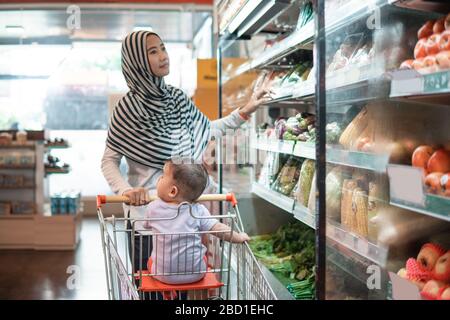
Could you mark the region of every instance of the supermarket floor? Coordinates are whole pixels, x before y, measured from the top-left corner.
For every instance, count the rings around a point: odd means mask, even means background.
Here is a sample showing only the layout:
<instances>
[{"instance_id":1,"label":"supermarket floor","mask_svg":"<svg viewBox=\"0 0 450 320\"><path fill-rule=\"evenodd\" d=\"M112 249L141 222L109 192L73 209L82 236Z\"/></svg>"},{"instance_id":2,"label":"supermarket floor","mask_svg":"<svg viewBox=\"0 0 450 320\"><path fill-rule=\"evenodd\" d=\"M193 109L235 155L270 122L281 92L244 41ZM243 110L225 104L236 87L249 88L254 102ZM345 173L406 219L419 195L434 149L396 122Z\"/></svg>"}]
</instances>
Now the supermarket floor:
<instances>
[{"instance_id":1,"label":"supermarket floor","mask_svg":"<svg viewBox=\"0 0 450 320\"><path fill-rule=\"evenodd\" d=\"M107 299L106 279L105 277L103 255L100 239L98 222L97 218L88 218L83 219L81 235L81 240L76 251L44 251L4 250L0 251L0 299L42 299L46 300L63 299ZM68 266L76 266L74 270L80 275L78 286L74 289L69 289L72 282L69 277L74 273Z\"/></svg>"}]
</instances>

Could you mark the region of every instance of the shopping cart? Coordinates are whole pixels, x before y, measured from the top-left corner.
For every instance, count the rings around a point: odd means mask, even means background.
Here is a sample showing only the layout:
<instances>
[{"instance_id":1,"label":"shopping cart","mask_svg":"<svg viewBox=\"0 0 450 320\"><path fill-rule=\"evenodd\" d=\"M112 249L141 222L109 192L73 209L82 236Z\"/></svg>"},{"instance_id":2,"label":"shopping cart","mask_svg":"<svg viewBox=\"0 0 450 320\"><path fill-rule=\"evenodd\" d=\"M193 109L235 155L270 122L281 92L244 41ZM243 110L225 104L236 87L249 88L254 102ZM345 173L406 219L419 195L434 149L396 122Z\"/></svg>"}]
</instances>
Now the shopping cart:
<instances>
[{"instance_id":1,"label":"shopping cart","mask_svg":"<svg viewBox=\"0 0 450 320\"><path fill-rule=\"evenodd\" d=\"M226 206L226 214L207 217L217 219L231 227L226 231L205 231L177 233L161 233L144 227L146 223L150 224L155 219L131 219L128 214L126 218L104 217L101 208L104 203L127 203L129 198L121 196L97 196L97 211L99 217L109 299L120 300L187 299L191 300L206 299L243 299L271 300L277 299L247 243L241 244L232 244L220 239L227 233L244 231L235 195L230 193L203 195L196 201L224 201ZM169 279L175 277L188 277L197 281L187 284L169 284L163 279ZM188 243L196 243L200 240L207 249L206 256L202 250L186 250ZM183 206L188 206L191 216L196 219L204 219L193 214L189 203L181 203L178 209L178 214ZM151 259L149 259L152 244L156 244ZM165 220L176 219L176 216L163 219ZM150 201L156 200L156 196L151 196ZM202 259L205 263L194 263Z\"/></svg>"}]
</instances>

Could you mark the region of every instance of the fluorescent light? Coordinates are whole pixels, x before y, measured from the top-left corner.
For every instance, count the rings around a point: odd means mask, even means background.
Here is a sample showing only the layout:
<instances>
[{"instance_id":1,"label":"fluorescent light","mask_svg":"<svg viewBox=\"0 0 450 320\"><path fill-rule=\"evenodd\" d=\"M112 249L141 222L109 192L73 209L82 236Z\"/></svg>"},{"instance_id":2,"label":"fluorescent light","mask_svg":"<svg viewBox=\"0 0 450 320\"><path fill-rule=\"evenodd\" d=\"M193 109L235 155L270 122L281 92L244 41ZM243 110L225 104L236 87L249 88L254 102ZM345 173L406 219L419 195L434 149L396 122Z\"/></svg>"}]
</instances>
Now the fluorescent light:
<instances>
[{"instance_id":1,"label":"fluorescent light","mask_svg":"<svg viewBox=\"0 0 450 320\"><path fill-rule=\"evenodd\" d=\"M152 26L135 26L137 27L133 28L133 31L146 31L153 32L153 30Z\"/></svg>"}]
</instances>

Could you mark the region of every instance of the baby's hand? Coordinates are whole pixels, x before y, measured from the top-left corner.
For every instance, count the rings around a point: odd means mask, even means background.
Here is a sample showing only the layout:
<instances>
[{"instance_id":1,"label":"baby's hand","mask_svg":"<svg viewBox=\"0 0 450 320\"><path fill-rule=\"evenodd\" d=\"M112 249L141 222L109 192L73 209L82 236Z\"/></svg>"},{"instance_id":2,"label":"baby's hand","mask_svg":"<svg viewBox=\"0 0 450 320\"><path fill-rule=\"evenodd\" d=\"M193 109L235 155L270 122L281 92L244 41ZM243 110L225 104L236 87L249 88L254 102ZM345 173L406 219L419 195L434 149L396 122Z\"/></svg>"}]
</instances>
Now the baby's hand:
<instances>
[{"instance_id":1,"label":"baby's hand","mask_svg":"<svg viewBox=\"0 0 450 320\"><path fill-rule=\"evenodd\" d=\"M250 237L244 232L237 234L236 241L238 243L242 243L248 241L250 241Z\"/></svg>"}]
</instances>

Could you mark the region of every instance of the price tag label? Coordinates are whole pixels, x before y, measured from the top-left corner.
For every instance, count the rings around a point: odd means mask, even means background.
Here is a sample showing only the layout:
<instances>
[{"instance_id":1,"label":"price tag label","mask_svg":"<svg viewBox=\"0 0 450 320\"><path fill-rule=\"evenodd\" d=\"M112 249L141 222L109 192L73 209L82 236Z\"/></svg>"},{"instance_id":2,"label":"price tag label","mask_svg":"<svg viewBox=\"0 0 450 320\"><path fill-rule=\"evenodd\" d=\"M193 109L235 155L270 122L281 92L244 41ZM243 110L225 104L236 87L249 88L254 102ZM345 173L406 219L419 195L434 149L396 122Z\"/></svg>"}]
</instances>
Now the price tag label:
<instances>
[{"instance_id":1,"label":"price tag label","mask_svg":"<svg viewBox=\"0 0 450 320\"><path fill-rule=\"evenodd\" d=\"M419 291L418 287L414 284L402 278L393 272L389 272L389 276L392 284L392 300L422 300Z\"/></svg>"},{"instance_id":2,"label":"price tag label","mask_svg":"<svg viewBox=\"0 0 450 320\"><path fill-rule=\"evenodd\" d=\"M357 251L364 255L368 255L369 251L369 245L367 241L360 239L358 239L356 246Z\"/></svg>"},{"instance_id":3,"label":"price tag label","mask_svg":"<svg viewBox=\"0 0 450 320\"><path fill-rule=\"evenodd\" d=\"M414 167L397 165L389 165L387 169L390 183L390 196L391 200L397 200L416 205L421 207L425 207L425 198L424 187L422 181L423 173L422 169Z\"/></svg>"},{"instance_id":4,"label":"price tag label","mask_svg":"<svg viewBox=\"0 0 450 320\"><path fill-rule=\"evenodd\" d=\"M446 71L445 72L441 72L430 74L425 75L424 78L424 91L427 92L438 92L444 90L449 89L449 76L450 72Z\"/></svg>"}]
</instances>

